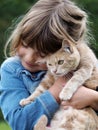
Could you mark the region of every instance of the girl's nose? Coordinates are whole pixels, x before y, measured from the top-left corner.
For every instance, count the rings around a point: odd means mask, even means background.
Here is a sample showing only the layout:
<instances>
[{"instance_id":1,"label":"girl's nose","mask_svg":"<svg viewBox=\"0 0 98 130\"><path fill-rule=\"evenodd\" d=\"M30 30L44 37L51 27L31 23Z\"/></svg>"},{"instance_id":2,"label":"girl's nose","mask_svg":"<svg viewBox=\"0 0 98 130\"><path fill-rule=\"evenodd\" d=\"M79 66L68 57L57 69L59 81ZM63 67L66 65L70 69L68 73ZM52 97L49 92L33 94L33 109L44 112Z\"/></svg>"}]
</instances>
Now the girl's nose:
<instances>
[{"instance_id":1,"label":"girl's nose","mask_svg":"<svg viewBox=\"0 0 98 130\"><path fill-rule=\"evenodd\" d=\"M37 58L35 54L29 53L26 58L28 58L26 59L30 62L34 62L33 63L35 62Z\"/></svg>"}]
</instances>

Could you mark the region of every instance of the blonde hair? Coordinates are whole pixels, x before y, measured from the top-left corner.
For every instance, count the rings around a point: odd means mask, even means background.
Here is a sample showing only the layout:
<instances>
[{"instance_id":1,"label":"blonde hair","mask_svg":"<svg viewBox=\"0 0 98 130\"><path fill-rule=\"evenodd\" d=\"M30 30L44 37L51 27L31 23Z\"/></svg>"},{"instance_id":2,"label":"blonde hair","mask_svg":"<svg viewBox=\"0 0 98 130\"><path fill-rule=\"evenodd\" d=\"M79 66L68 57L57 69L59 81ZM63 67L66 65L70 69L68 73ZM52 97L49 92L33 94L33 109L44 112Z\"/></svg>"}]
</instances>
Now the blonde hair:
<instances>
[{"instance_id":1,"label":"blonde hair","mask_svg":"<svg viewBox=\"0 0 98 130\"><path fill-rule=\"evenodd\" d=\"M29 12L28 12L17 26L8 40L5 46L5 52L10 42L10 54L11 56L16 54L18 47L24 42L29 46L38 50L40 54L43 53L47 54L52 53L58 50L61 46L62 41L63 39L67 39L72 41L76 43L77 42L81 41L85 42L85 38L87 31L87 14L77 6L74 2L67 0L40 0L34 5L33 5Z\"/></svg>"}]
</instances>

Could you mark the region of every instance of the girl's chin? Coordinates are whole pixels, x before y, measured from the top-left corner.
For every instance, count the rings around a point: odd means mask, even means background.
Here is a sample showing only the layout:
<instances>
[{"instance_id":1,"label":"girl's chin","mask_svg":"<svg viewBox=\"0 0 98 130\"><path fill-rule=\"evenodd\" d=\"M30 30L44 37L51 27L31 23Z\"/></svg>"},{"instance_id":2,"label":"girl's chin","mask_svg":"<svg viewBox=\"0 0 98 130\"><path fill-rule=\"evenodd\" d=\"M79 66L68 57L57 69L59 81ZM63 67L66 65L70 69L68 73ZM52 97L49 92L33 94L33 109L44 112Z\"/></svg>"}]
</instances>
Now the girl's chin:
<instances>
[{"instance_id":1,"label":"girl's chin","mask_svg":"<svg viewBox=\"0 0 98 130\"><path fill-rule=\"evenodd\" d=\"M42 67L35 65L37 66L28 67L30 66L24 66L25 69L31 72L38 72L36 71L47 70L43 68L40 68Z\"/></svg>"},{"instance_id":2,"label":"girl's chin","mask_svg":"<svg viewBox=\"0 0 98 130\"><path fill-rule=\"evenodd\" d=\"M24 68L31 72L35 72L40 70L39 69L37 66L27 67L29 66L24 66Z\"/></svg>"}]
</instances>

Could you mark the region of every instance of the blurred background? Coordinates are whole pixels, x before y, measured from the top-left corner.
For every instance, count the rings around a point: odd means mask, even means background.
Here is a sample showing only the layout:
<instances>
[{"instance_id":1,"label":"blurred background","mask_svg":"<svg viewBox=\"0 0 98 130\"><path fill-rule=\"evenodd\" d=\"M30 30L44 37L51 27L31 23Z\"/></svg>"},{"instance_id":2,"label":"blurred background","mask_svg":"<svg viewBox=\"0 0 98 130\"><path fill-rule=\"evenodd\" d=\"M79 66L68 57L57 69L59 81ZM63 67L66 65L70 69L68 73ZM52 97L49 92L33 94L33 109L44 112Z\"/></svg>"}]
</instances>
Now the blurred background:
<instances>
[{"instance_id":1,"label":"blurred background","mask_svg":"<svg viewBox=\"0 0 98 130\"><path fill-rule=\"evenodd\" d=\"M4 56L3 49L6 41L10 33L15 25L21 18L30 8L37 0L0 0L0 64L2 63L5 58ZM76 1L79 6L88 13L89 17L90 25L91 30L95 39L92 44L91 47L94 51L97 57L98 57L98 0L73 0ZM5 122L2 115L1 110L0 113L0 130L11 130L11 129Z\"/></svg>"}]
</instances>

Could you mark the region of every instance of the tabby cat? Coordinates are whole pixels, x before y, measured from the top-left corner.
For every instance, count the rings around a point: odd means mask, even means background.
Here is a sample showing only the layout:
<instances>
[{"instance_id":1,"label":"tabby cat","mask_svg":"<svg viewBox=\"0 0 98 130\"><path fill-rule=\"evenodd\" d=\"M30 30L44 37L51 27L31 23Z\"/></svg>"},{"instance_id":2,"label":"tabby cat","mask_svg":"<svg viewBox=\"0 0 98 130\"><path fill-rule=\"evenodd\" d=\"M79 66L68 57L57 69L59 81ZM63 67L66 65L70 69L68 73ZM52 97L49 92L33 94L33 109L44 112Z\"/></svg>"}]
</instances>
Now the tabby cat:
<instances>
[{"instance_id":1,"label":"tabby cat","mask_svg":"<svg viewBox=\"0 0 98 130\"><path fill-rule=\"evenodd\" d=\"M75 92L78 88L80 86L83 84L87 87L88 87L95 90L98 85L98 69L97 64L98 66L97 59L91 49L85 44L81 43L78 45L73 44L71 41L65 40L64 40L62 44L62 48L55 53L47 57L46 58L47 65L48 69L48 71L46 75L40 84L36 89L34 93L27 98L20 101L20 105L24 106L25 105L33 101L38 96L43 92L53 85L54 81L56 80L58 76L67 76L70 72L74 74L73 75L70 80L66 83L66 87L64 87L59 96L61 100L66 100L70 99ZM42 116L38 123L36 124L35 129L36 130L46 130L50 129L51 130L97 130L98 128L98 118L96 114L93 110L93 109L89 107L82 110L79 110L72 108L67 109L69 110L65 110L61 108L56 112L52 120L51 121L51 127L49 128L47 127L46 129L45 124L46 126L45 121L47 124L47 120L45 116Z\"/></svg>"}]
</instances>

